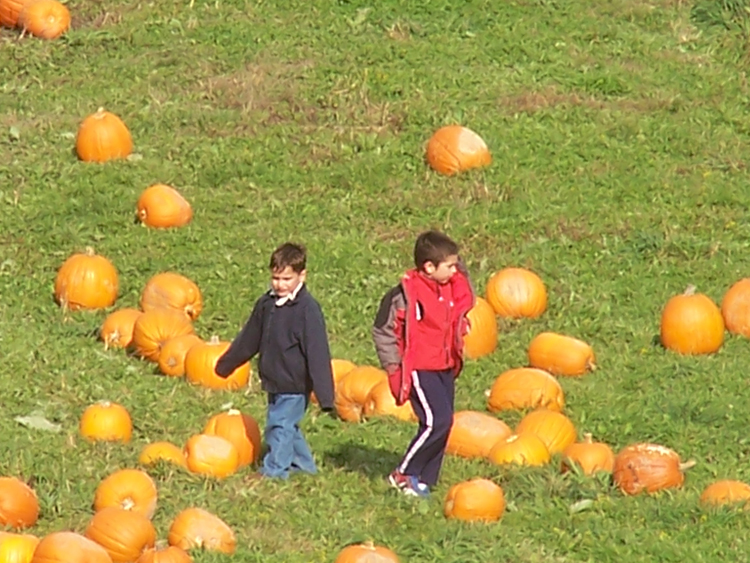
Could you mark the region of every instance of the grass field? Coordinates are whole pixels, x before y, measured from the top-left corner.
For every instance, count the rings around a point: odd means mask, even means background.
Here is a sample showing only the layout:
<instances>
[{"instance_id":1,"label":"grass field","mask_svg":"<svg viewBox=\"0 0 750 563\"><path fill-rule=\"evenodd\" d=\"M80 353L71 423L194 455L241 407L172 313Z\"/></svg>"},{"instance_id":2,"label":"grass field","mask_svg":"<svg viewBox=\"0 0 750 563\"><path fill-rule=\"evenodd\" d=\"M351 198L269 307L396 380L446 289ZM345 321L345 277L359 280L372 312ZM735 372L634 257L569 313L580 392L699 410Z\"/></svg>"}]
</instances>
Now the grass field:
<instances>
[{"instance_id":1,"label":"grass field","mask_svg":"<svg viewBox=\"0 0 750 563\"><path fill-rule=\"evenodd\" d=\"M666 300L692 284L719 303L727 288L750 271L748 49L743 24L711 27L691 18L692 4L678 0L340 1L69 0L74 25L68 35L51 43L0 30L0 424L0 474L33 477L43 512L32 534L86 527L97 482L117 468L134 467L143 444L162 439L181 444L230 403L264 422L265 398L256 384L245 392L209 392L157 374L154 365L104 347L95 337L106 311L64 314L51 297L55 273L66 257L90 245L113 262L121 275L118 307L134 307L149 276L170 269L193 279L203 291L205 310L195 324L198 334L231 341L269 281L266 265L272 248L290 238L309 247L309 288L324 307L333 356L375 365L370 326L380 297L409 266L414 237L424 228L441 228L457 240L479 293L493 272L508 265L530 267L544 279L550 295L548 311L536 321L503 322L497 352L468 364L458 383L456 408L485 410L484 392L501 371L526 364L526 347L536 333L552 329L591 343L600 369L580 379L562 379L568 414L578 428L617 449L634 442L658 442L697 462L680 491L626 498L605 480L559 475L557 460L542 469L510 469L449 456L432 499L420 503L401 497L384 482L415 430L410 424L376 418L356 426L309 413L303 426L322 472L318 476L246 485L243 472L218 482L162 466L153 471L161 494L154 522L162 538L178 510L193 505L210 509L233 527L239 540L235 561L328 562L348 543L370 539L393 549L404 562L557 561L747 561L750 521L743 510L703 511L697 501L704 487L720 477L750 481L748 423L750 348L746 339L729 335L717 355L681 357L658 345L659 317ZM490 167L452 177L437 176L424 162L424 144L436 127L459 122L483 136L495 159ZM98 165L79 162L73 150L78 123L100 106L120 115L132 131L137 158ZM491 478L504 488L509 507L499 524L459 524L442 517L442 499L451 484L476 476ZM135 203L143 188L158 181L176 186L191 203L196 217L183 229L152 230L133 223ZM105 398L127 406L136 426L129 445L89 444L78 437L78 420L85 406ZM60 433L25 428L13 419L36 412L61 425ZM196 562L230 560L212 553L194 553ZM571 504L592 498L589 509L571 513ZM500 415L513 426L521 413Z\"/></svg>"}]
</instances>

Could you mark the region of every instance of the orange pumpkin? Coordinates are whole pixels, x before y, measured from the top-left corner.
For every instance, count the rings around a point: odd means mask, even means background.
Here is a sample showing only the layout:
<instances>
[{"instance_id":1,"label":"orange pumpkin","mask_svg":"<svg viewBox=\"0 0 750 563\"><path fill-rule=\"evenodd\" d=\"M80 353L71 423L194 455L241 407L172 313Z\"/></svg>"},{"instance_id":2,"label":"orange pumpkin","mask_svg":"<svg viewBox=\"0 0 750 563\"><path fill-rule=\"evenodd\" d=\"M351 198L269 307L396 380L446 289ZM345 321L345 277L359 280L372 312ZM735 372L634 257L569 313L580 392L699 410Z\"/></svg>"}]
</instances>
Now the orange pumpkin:
<instances>
[{"instance_id":1,"label":"orange pumpkin","mask_svg":"<svg viewBox=\"0 0 750 563\"><path fill-rule=\"evenodd\" d=\"M458 125L443 126L435 132L428 142L426 149L426 158L429 165L438 172L445 175L451 175L474 168L486 166L491 164L492 158L484 140L472 130Z\"/></svg>"},{"instance_id":2,"label":"orange pumpkin","mask_svg":"<svg viewBox=\"0 0 750 563\"><path fill-rule=\"evenodd\" d=\"M191 221L193 214L192 208L185 198L175 189L165 184L154 184L143 191L137 202L136 216L141 223L147 226L157 228L183 227Z\"/></svg>"},{"instance_id":3,"label":"orange pumpkin","mask_svg":"<svg viewBox=\"0 0 750 563\"><path fill-rule=\"evenodd\" d=\"M486 299L498 315L507 318L536 318L543 314L547 307L547 290L541 278L535 273L523 268L508 267L494 273L487 282L486 291Z\"/></svg>"},{"instance_id":4,"label":"orange pumpkin","mask_svg":"<svg viewBox=\"0 0 750 563\"><path fill-rule=\"evenodd\" d=\"M565 448L562 454L563 458L561 469L564 473L574 466L578 467L585 475L592 475L600 470L609 473L613 471L615 457L613 451L607 444L600 442L593 442L591 433L585 433L583 442L572 443Z\"/></svg>"},{"instance_id":5,"label":"orange pumpkin","mask_svg":"<svg viewBox=\"0 0 750 563\"><path fill-rule=\"evenodd\" d=\"M499 520L503 515L506 504L502 488L490 480L480 478L476 478L453 485L448 492L444 504L444 515L448 518L452 518L467 521L482 521L491 522Z\"/></svg>"},{"instance_id":6,"label":"orange pumpkin","mask_svg":"<svg viewBox=\"0 0 750 563\"><path fill-rule=\"evenodd\" d=\"M555 375L566 376L579 376L596 369L594 352L588 344L580 340L567 336L551 332L543 332L536 336L529 345L528 354L530 366L545 370Z\"/></svg>"},{"instance_id":7,"label":"orange pumpkin","mask_svg":"<svg viewBox=\"0 0 750 563\"><path fill-rule=\"evenodd\" d=\"M201 291L193 281L183 275L172 272L162 272L151 277L146 284L141 296L140 305L144 312L162 308L170 309L184 313L192 320L198 319L203 307Z\"/></svg>"},{"instance_id":8,"label":"orange pumpkin","mask_svg":"<svg viewBox=\"0 0 750 563\"><path fill-rule=\"evenodd\" d=\"M139 310L130 308L123 308L110 313L105 319L101 326L99 335L104 344L106 349L111 347L116 348L126 348L131 344L132 340L133 330L136 319L143 313Z\"/></svg>"},{"instance_id":9,"label":"orange pumpkin","mask_svg":"<svg viewBox=\"0 0 750 563\"><path fill-rule=\"evenodd\" d=\"M67 7L57 0L32 0L25 4L18 17L18 26L35 36L49 40L57 38L63 34L69 29L71 21L71 16Z\"/></svg>"},{"instance_id":10,"label":"orange pumpkin","mask_svg":"<svg viewBox=\"0 0 750 563\"><path fill-rule=\"evenodd\" d=\"M116 300L119 288L119 281L117 271L110 261L102 256L96 255L93 249L89 247L84 253L78 253L71 256L65 261L57 272L54 291L56 301L65 309L73 310L84 309L97 309L111 306Z\"/></svg>"},{"instance_id":11,"label":"orange pumpkin","mask_svg":"<svg viewBox=\"0 0 750 563\"><path fill-rule=\"evenodd\" d=\"M750 278L744 278L733 284L724 296L721 306L721 312L727 330L733 334L739 334L750 339Z\"/></svg>"},{"instance_id":12,"label":"orange pumpkin","mask_svg":"<svg viewBox=\"0 0 750 563\"><path fill-rule=\"evenodd\" d=\"M746 508L750 505L750 485L740 481L734 480L719 480L707 486L703 491L700 497L700 502L706 506L734 505L741 504Z\"/></svg>"},{"instance_id":13,"label":"orange pumpkin","mask_svg":"<svg viewBox=\"0 0 750 563\"><path fill-rule=\"evenodd\" d=\"M108 401L101 401L86 408L79 422L79 431L83 437L91 441L121 441L128 444L132 435L132 423L131 418L126 408L119 404Z\"/></svg>"},{"instance_id":14,"label":"orange pumpkin","mask_svg":"<svg viewBox=\"0 0 750 563\"><path fill-rule=\"evenodd\" d=\"M16 529L23 529L34 525L38 519L39 511L39 504L35 492L24 482L14 477L0 477L0 526L6 526Z\"/></svg>"},{"instance_id":15,"label":"orange pumpkin","mask_svg":"<svg viewBox=\"0 0 750 563\"><path fill-rule=\"evenodd\" d=\"M0 0L0 25L12 28L17 26L20 13L23 8L30 0Z\"/></svg>"},{"instance_id":16,"label":"orange pumpkin","mask_svg":"<svg viewBox=\"0 0 750 563\"><path fill-rule=\"evenodd\" d=\"M385 380L379 382L373 387L368 395L362 408L362 412L365 417L384 416L390 416L404 421L415 422L418 420L409 401L398 407L391 392L389 382Z\"/></svg>"},{"instance_id":17,"label":"orange pumpkin","mask_svg":"<svg viewBox=\"0 0 750 563\"><path fill-rule=\"evenodd\" d=\"M630 495L636 495L643 491L651 493L664 489L681 487L684 481L684 471L696 463L690 461L682 464L679 455L674 451L661 445L646 443L640 443L625 447L616 455L613 470L613 479L616 486L624 493Z\"/></svg>"},{"instance_id":18,"label":"orange pumpkin","mask_svg":"<svg viewBox=\"0 0 750 563\"><path fill-rule=\"evenodd\" d=\"M156 531L150 520L141 514L115 507L109 507L96 512L90 521L84 533L85 536L103 547L108 553L114 563L131 563L137 560L145 549L154 547L156 539Z\"/></svg>"},{"instance_id":19,"label":"orange pumpkin","mask_svg":"<svg viewBox=\"0 0 750 563\"><path fill-rule=\"evenodd\" d=\"M546 371L535 368L518 368L505 371L496 378L490 390L488 400L488 411L497 412L504 410L515 410L545 408L549 410L561 411L565 403L563 390L557 380Z\"/></svg>"},{"instance_id":20,"label":"orange pumpkin","mask_svg":"<svg viewBox=\"0 0 750 563\"><path fill-rule=\"evenodd\" d=\"M133 332L132 346L138 355L151 361L158 362L163 347L170 339L187 334L194 334L194 328L189 318L183 313L174 310L161 308L148 311L141 314L135 321Z\"/></svg>"},{"instance_id":21,"label":"orange pumpkin","mask_svg":"<svg viewBox=\"0 0 750 563\"><path fill-rule=\"evenodd\" d=\"M133 145L131 134L127 127L118 116L99 107L97 112L86 117L81 124L78 130L76 142L76 151L81 160L89 162L103 162L113 159L125 158L132 153Z\"/></svg>"},{"instance_id":22,"label":"orange pumpkin","mask_svg":"<svg viewBox=\"0 0 750 563\"><path fill-rule=\"evenodd\" d=\"M220 436L203 434L198 434L189 438L185 447L185 454L188 469L192 472L215 477L220 479L235 473L239 467L239 454L236 447L228 440Z\"/></svg>"},{"instance_id":23,"label":"orange pumpkin","mask_svg":"<svg viewBox=\"0 0 750 563\"><path fill-rule=\"evenodd\" d=\"M344 420L351 422L357 422L361 420L363 408L372 389L379 383L387 380L387 375L384 370L371 366L359 366L341 378L336 385L334 404L338 415Z\"/></svg>"},{"instance_id":24,"label":"orange pumpkin","mask_svg":"<svg viewBox=\"0 0 750 563\"><path fill-rule=\"evenodd\" d=\"M64 531L51 533L41 539L34 552L31 563L112 563L112 559L104 548L95 542L77 533Z\"/></svg>"},{"instance_id":25,"label":"orange pumpkin","mask_svg":"<svg viewBox=\"0 0 750 563\"><path fill-rule=\"evenodd\" d=\"M110 507L115 507L139 513L148 518L152 518L157 506L157 489L153 480L146 472L136 469L123 469L114 472L100 482L95 492L94 505L95 512Z\"/></svg>"},{"instance_id":26,"label":"orange pumpkin","mask_svg":"<svg viewBox=\"0 0 750 563\"><path fill-rule=\"evenodd\" d=\"M236 546L236 539L233 531L223 520L208 511L198 508L188 508L179 513L172 522L168 535L169 544L180 548L186 551L197 548L206 550L217 551L228 554L234 553Z\"/></svg>"},{"instance_id":27,"label":"orange pumpkin","mask_svg":"<svg viewBox=\"0 0 750 563\"><path fill-rule=\"evenodd\" d=\"M32 558L40 539L34 535L26 534L2 533L0 536L0 563L28 563Z\"/></svg>"},{"instance_id":28,"label":"orange pumpkin","mask_svg":"<svg viewBox=\"0 0 750 563\"><path fill-rule=\"evenodd\" d=\"M334 563L399 563L399 558L393 551L383 546L376 546L370 541L360 544L350 545L344 548L337 556Z\"/></svg>"},{"instance_id":29,"label":"orange pumpkin","mask_svg":"<svg viewBox=\"0 0 750 563\"><path fill-rule=\"evenodd\" d=\"M183 467L187 468L187 463L183 449L169 442L163 441L151 443L146 445L142 450L138 460L140 464L150 466L162 461L174 464Z\"/></svg>"},{"instance_id":30,"label":"orange pumpkin","mask_svg":"<svg viewBox=\"0 0 750 563\"><path fill-rule=\"evenodd\" d=\"M242 467L255 462L261 453L261 432L258 424L252 416L235 409L231 409L211 417L204 428L203 434L220 436L233 444L237 450L239 458L239 466Z\"/></svg>"},{"instance_id":31,"label":"orange pumpkin","mask_svg":"<svg viewBox=\"0 0 750 563\"><path fill-rule=\"evenodd\" d=\"M182 377L185 373L185 358L190 348L199 343L203 342L196 334L187 334L172 338L165 342L162 347L159 356L158 363L160 371L165 375L173 377Z\"/></svg>"},{"instance_id":32,"label":"orange pumpkin","mask_svg":"<svg viewBox=\"0 0 750 563\"><path fill-rule=\"evenodd\" d=\"M695 293L695 286L689 286L683 294L672 297L667 303L662 313L660 331L662 345L666 348L682 354L709 354L717 351L723 343L724 335L724 321L720 310L708 296L700 293Z\"/></svg>"},{"instance_id":33,"label":"orange pumpkin","mask_svg":"<svg viewBox=\"0 0 750 563\"><path fill-rule=\"evenodd\" d=\"M550 461L550 454L544 442L534 434L527 432L512 435L495 443L487 456L489 460L496 465L515 464L519 465L538 466L546 464Z\"/></svg>"},{"instance_id":34,"label":"orange pumpkin","mask_svg":"<svg viewBox=\"0 0 750 563\"><path fill-rule=\"evenodd\" d=\"M562 413L545 409L540 409L528 413L519 423L516 428L516 433L528 433L535 434L543 441L551 455L561 452L576 440L576 431L575 427L570 419Z\"/></svg>"},{"instance_id":35,"label":"orange pumpkin","mask_svg":"<svg viewBox=\"0 0 750 563\"><path fill-rule=\"evenodd\" d=\"M163 548L153 548L144 550L136 563L192 563L193 560L187 552L175 546L170 546Z\"/></svg>"},{"instance_id":36,"label":"orange pumpkin","mask_svg":"<svg viewBox=\"0 0 750 563\"><path fill-rule=\"evenodd\" d=\"M506 423L490 415L480 412L468 410L455 412L451 429L446 446L446 452L450 454L468 458L487 457L495 444L511 435L512 431Z\"/></svg>"},{"instance_id":37,"label":"orange pumpkin","mask_svg":"<svg viewBox=\"0 0 750 563\"><path fill-rule=\"evenodd\" d=\"M251 373L250 364L246 362L237 368L226 378L219 377L214 370L218 360L230 346L229 342L219 341L218 337L214 336L208 341L196 344L189 349L185 357L185 378L192 383L212 389L221 389L236 390L247 386Z\"/></svg>"},{"instance_id":38,"label":"orange pumpkin","mask_svg":"<svg viewBox=\"0 0 750 563\"><path fill-rule=\"evenodd\" d=\"M491 305L481 297L477 297L474 307L468 312L467 316L469 323L469 332L463 337L464 347L464 354L471 359L475 359L489 354L493 352L497 346L498 328L495 312Z\"/></svg>"}]
</instances>

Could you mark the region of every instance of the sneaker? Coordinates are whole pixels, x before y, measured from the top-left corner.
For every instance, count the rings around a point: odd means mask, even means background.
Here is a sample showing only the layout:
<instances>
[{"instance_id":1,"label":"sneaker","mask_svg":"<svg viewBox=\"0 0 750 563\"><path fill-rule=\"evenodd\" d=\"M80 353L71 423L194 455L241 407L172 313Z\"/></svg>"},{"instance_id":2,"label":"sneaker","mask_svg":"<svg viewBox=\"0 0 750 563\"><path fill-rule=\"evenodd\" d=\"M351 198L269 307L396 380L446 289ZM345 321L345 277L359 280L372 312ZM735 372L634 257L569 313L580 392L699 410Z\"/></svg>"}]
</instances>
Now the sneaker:
<instances>
[{"instance_id":1,"label":"sneaker","mask_svg":"<svg viewBox=\"0 0 750 563\"><path fill-rule=\"evenodd\" d=\"M411 496L424 498L429 497L430 492L428 485L420 482L415 476L405 475L397 471L393 471L388 477L388 481L390 485L396 488L406 495Z\"/></svg>"}]
</instances>

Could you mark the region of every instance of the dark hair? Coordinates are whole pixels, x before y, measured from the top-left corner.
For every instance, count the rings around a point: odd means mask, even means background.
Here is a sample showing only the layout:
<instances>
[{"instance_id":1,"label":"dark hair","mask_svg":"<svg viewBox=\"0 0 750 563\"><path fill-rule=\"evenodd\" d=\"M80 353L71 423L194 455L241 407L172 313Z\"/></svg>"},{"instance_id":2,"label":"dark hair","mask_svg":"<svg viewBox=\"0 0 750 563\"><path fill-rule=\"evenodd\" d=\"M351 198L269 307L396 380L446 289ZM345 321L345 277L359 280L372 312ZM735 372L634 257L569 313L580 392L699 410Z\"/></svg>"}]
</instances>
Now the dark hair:
<instances>
[{"instance_id":1,"label":"dark hair","mask_svg":"<svg viewBox=\"0 0 750 563\"><path fill-rule=\"evenodd\" d=\"M275 249L271 256L269 267L271 271L276 271L283 270L287 267L291 267L294 272L299 273L306 269L306 250L303 245L287 242Z\"/></svg>"},{"instance_id":2,"label":"dark hair","mask_svg":"<svg viewBox=\"0 0 750 563\"><path fill-rule=\"evenodd\" d=\"M458 244L446 235L438 231L431 230L421 233L417 238L414 249L414 260L417 268L422 269L426 262L431 262L436 266L452 255L457 255L459 251Z\"/></svg>"}]
</instances>

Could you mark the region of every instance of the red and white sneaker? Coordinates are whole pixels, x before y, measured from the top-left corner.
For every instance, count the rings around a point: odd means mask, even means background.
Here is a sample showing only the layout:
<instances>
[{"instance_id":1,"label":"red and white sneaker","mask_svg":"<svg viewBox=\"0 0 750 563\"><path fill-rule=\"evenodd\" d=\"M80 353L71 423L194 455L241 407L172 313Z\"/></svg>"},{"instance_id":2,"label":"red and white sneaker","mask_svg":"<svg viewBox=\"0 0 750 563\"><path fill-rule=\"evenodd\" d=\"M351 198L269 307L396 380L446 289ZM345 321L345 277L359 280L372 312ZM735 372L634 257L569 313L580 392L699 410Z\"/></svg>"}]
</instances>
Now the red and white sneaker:
<instances>
[{"instance_id":1,"label":"red and white sneaker","mask_svg":"<svg viewBox=\"0 0 750 563\"><path fill-rule=\"evenodd\" d=\"M406 495L423 498L428 498L430 493L428 485L422 483L414 476L402 474L398 471L393 471L388 477L388 481L390 485L399 490Z\"/></svg>"}]
</instances>

